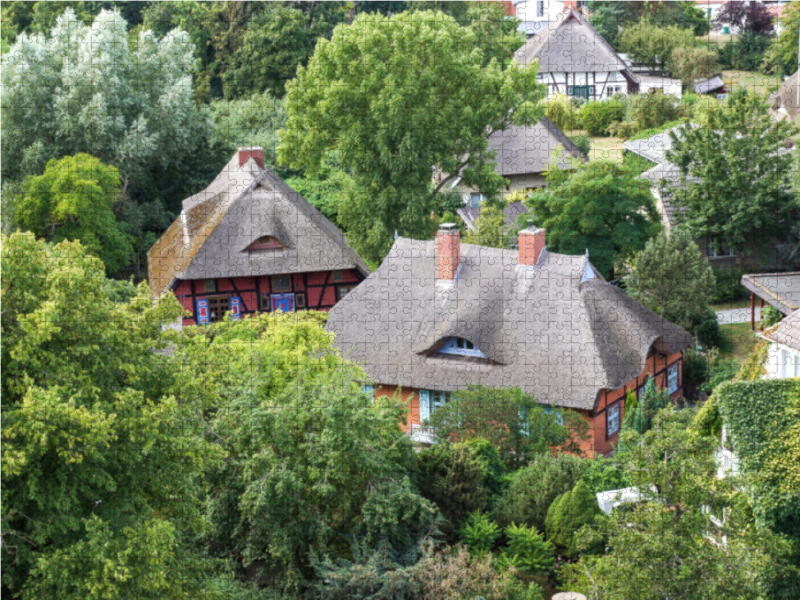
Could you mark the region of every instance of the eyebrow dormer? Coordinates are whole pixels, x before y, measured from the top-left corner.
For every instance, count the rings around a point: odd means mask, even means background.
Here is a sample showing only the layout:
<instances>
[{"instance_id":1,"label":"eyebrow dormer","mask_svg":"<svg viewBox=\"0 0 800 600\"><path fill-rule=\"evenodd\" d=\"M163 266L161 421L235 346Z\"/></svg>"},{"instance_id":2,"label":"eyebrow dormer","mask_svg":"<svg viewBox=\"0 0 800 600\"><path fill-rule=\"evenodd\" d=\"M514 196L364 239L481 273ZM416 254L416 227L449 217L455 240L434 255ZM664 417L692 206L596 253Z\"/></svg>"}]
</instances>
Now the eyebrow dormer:
<instances>
[{"instance_id":1,"label":"eyebrow dormer","mask_svg":"<svg viewBox=\"0 0 800 600\"><path fill-rule=\"evenodd\" d=\"M470 341L464 338L458 337L449 337L442 345L437 351L437 352L441 354L476 357L481 358L486 358L486 356Z\"/></svg>"},{"instance_id":2,"label":"eyebrow dormer","mask_svg":"<svg viewBox=\"0 0 800 600\"><path fill-rule=\"evenodd\" d=\"M246 251L275 250L283 250L288 248L274 236L261 236L249 246L246 249Z\"/></svg>"}]
</instances>

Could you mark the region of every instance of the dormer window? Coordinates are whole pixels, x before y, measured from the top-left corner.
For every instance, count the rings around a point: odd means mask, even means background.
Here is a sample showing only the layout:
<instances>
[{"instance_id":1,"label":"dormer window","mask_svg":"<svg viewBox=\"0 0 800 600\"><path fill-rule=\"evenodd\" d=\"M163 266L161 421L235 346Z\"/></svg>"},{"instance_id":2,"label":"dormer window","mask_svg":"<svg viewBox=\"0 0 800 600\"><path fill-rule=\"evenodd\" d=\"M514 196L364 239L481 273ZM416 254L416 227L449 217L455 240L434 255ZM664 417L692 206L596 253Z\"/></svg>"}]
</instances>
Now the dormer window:
<instances>
[{"instance_id":1,"label":"dormer window","mask_svg":"<svg viewBox=\"0 0 800 600\"><path fill-rule=\"evenodd\" d=\"M247 248L248 251L261 250L281 250L287 248L278 239L272 236L261 236Z\"/></svg>"},{"instance_id":2,"label":"dormer window","mask_svg":"<svg viewBox=\"0 0 800 600\"><path fill-rule=\"evenodd\" d=\"M485 358L484 354L478 350L472 342L464 338L458 337L448 338L438 351L438 353Z\"/></svg>"}]
</instances>

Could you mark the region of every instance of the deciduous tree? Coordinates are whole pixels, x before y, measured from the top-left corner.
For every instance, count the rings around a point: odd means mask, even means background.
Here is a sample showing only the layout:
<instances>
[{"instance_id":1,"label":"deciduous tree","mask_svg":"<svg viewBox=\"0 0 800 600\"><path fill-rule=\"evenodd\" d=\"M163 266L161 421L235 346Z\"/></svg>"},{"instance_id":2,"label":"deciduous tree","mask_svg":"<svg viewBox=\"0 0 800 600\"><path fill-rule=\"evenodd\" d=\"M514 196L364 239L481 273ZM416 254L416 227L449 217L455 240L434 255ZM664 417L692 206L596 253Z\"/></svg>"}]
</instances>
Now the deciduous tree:
<instances>
[{"instance_id":1,"label":"deciduous tree","mask_svg":"<svg viewBox=\"0 0 800 600\"><path fill-rule=\"evenodd\" d=\"M708 309L709 299L715 285L715 281L712 268L686 230L679 226L669 231L664 230L655 238L648 241L644 249L638 252L632 264L627 288L632 297L663 317L676 323L685 324Z\"/></svg>"},{"instance_id":2,"label":"deciduous tree","mask_svg":"<svg viewBox=\"0 0 800 600\"><path fill-rule=\"evenodd\" d=\"M647 241L658 232L660 225L657 211L647 183L634 177L621 165L608 161L592 161L577 165L574 173L552 168L548 174L548 188L535 192L526 203L534 217L534 224L547 230L547 247L554 252L576 255L582 254L588 249L591 262L605 276L612 274L615 261L631 258L635 252L643 249Z\"/></svg>"},{"instance_id":3,"label":"deciduous tree","mask_svg":"<svg viewBox=\"0 0 800 600\"><path fill-rule=\"evenodd\" d=\"M484 52L477 46L476 34L438 11L406 12L386 19L378 14L360 14L352 25L337 27L330 41L321 40L307 68L299 68L297 78L287 86L288 124L280 139L279 158L285 165L314 171L328 152L338 148L343 167L353 174L354 191L340 206L339 217L355 247L369 260L379 262L391 245L395 232L409 237L430 234L430 209L437 192L459 175L466 185L480 189L489 196L499 196L504 180L495 171L494 154L488 151L486 136L511 124L533 124L544 112L537 104L544 95L544 87L536 82L536 68L503 67L495 58L486 64ZM434 187L431 170L433 166L450 175Z\"/></svg>"},{"instance_id":4,"label":"deciduous tree","mask_svg":"<svg viewBox=\"0 0 800 600\"><path fill-rule=\"evenodd\" d=\"M654 70L666 71L673 52L677 48L687 48L696 45L694 33L691 29L685 29L675 25L660 26L646 20L642 20L625 28L619 35L619 45L621 50L629 54L635 62L639 62Z\"/></svg>"},{"instance_id":5,"label":"deciduous tree","mask_svg":"<svg viewBox=\"0 0 800 600\"><path fill-rule=\"evenodd\" d=\"M740 269L747 244L765 244L775 237L781 238L787 234L798 210L797 198L791 193L791 154L783 152L786 140L797 130L789 121L774 121L762 96L741 90L732 94L724 104L709 104L704 114L702 127L685 127L670 133L673 148L667 152L667 158L680 169L680 178L675 182L667 185L674 206L686 208L678 217L694 238L711 237L735 251Z\"/></svg>"}]
</instances>

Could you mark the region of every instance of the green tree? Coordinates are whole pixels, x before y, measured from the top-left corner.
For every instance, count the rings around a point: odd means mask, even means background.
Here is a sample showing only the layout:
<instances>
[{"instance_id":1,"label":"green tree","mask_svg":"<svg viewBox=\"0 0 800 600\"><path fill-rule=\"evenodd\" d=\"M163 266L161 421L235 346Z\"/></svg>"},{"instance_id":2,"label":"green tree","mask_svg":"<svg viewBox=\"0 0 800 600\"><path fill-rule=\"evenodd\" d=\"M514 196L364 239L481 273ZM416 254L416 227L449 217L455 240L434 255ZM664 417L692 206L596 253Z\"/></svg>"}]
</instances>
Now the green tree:
<instances>
[{"instance_id":1,"label":"green tree","mask_svg":"<svg viewBox=\"0 0 800 600\"><path fill-rule=\"evenodd\" d=\"M245 565L260 564L268 571L277 570L287 588L294 589L312 575L312 554L323 556L331 545L342 543L353 533L400 546L411 542L413 532L433 527L437 508L414 492L407 478L412 463L411 443L399 427L408 409L398 399L382 398L372 403L356 381L366 379L362 369L341 357L332 346L332 336L323 329L326 315L310 311L304 314L268 314L186 330L174 352L186 374L187 390L207 406L207 428L229 457L223 465L206 473L205 484L210 494L207 501L212 525L207 541L217 557L239 552ZM222 356L226 359L209 362L209 356Z\"/></svg>"},{"instance_id":2,"label":"green tree","mask_svg":"<svg viewBox=\"0 0 800 600\"><path fill-rule=\"evenodd\" d=\"M265 12L249 21L240 46L233 55L229 69L222 75L227 97L242 97L267 90L277 98L284 97L286 82L294 78L299 64L305 66L313 53L317 38L322 37L332 29L327 22L318 20L310 27L304 14L299 10L280 4L270 6Z\"/></svg>"},{"instance_id":3,"label":"green tree","mask_svg":"<svg viewBox=\"0 0 800 600\"><path fill-rule=\"evenodd\" d=\"M481 386L469 385L464 389L454 392L451 400L432 414L428 422L439 440L459 442L475 438L483 438L489 441L497 450L506 467L513 470L526 464L535 453L562 446L569 451L580 452L579 447L587 432L585 422L581 416L573 411L549 412L531 396L522 392L519 388L488 388Z\"/></svg>"},{"instance_id":4,"label":"green tree","mask_svg":"<svg viewBox=\"0 0 800 600\"><path fill-rule=\"evenodd\" d=\"M626 406L626 412L624 422L624 427L640 434L644 434L652 428L654 419L659 412L670 404L669 394L667 390L655 388L655 379L651 378L646 382L644 393L640 399L630 406Z\"/></svg>"},{"instance_id":5,"label":"green tree","mask_svg":"<svg viewBox=\"0 0 800 600\"><path fill-rule=\"evenodd\" d=\"M800 6L796 3L787 3L782 7L781 20L781 31L765 54L762 67L768 72L791 74L797 70L798 60L798 36L800 32Z\"/></svg>"},{"instance_id":6,"label":"green tree","mask_svg":"<svg viewBox=\"0 0 800 600\"><path fill-rule=\"evenodd\" d=\"M694 32L690 29L682 28L676 25L659 26L649 20L643 20L624 28L619 37L619 45L621 50L629 54L634 61L646 65L651 69L666 72L673 51L677 48L687 48L696 45Z\"/></svg>"},{"instance_id":7,"label":"green tree","mask_svg":"<svg viewBox=\"0 0 800 600\"><path fill-rule=\"evenodd\" d=\"M73 157L49 160L43 175L27 177L22 185L22 193L16 198L15 219L18 225L49 241L58 242L63 240L80 241L87 250L100 258L109 273L113 273L128 264L132 257L132 244L123 224L118 223L112 210L119 199L120 189L119 175L116 168L105 165L97 159L86 154L79 154Z\"/></svg>"},{"instance_id":8,"label":"green tree","mask_svg":"<svg viewBox=\"0 0 800 600\"><path fill-rule=\"evenodd\" d=\"M535 225L546 229L548 249L555 252L576 255L582 254L588 249L592 264L605 276L613 275L615 261L629 259L646 245L647 240L658 233L660 226L658 214L647 183L634 177L622 165L609 161L592 161L578 165L574 172L551 168L547 176L548 188L535 192L526 203L534 219Z\"/></svg>"},{"instance_id":9,"label":"green tree","mask_svg":"<svg viewBox=\"0 0 800 600\"><path fill-rule=\"evenodd\" d=\"M490 519L489 515L477 511L470 514L463 524L459 532L462 540L468 547L472 555L480 558L491 552L497 539L500 537L502 532L495 522Z\"/></svg>"},{"instance_id":10,"label":"green tree","mask_svg":"<svg viewBox=\"0 0 800 600\"><path fill-rule=\"evenodd\" d=\"M662 90L658 90L654 93L638 94L632 99L629 111L629 117L639 131L658 128L683 116L679 98L671 94L665 94Z\"/></svg>"},{"instance_id":11,"label":"green tree","mask_svg":"<svg viewBox=\"0 0 800 600\"><path fill-rule=\"evenodd\" d=\"M474 449L464 444L456 444L440 443L418 454L415 463L415 482L422 495L437 506L446 520L441 526L442 533L451 541L455 541L457 533L470 513L484 511L489 492L484 485L487 469L477 457Z\"/></svg>"},{"instance_id":12,"label":"green tree","mask_svg":"<svg viewBox=\"0 0 800 600\"><path fill-rule=\"evenodd\" d=\"M625 113L625 106L619 98L613 98L611 99L587 102L580 110L580 121L581 125L590 136L607 136L609 127L612 123L623 120Z\"/></svg>"},{"instance_id":13,"label":"green tree","mask_svg":"<svg viewBox=\"0 0 800 600\"><path fill-rule=\"evenodd\" d=\"M677 227L668 231L664 230L656 237L648 241L644 249L638 252L632 264L627 289L631 296L653 311L670 321L680 324L688 323L693 316L699 315L708 310L710 297L714 290L715 282L713 271L708 261L704 258L688 232L683 227Z\"/></svg>"},{"instance_id":14,"label":"green tree","mask_svg":"<svg viewBox=\"0 0 800 600\"><path fill-rule=\"evenodd\" d=\"M474 231L470 231L465 237L464 242L475 245L507 249L515 241L516 235L515 230L506 224L505 215L499 207L489 204L485 204L482 208L479 216L476 222L476 227Z\"/></svg>"},{"instance_id":15,"label":"green tree","mask_svg":"<svg viewBox=\"0 0 800 600\"><path fill-rule=\"evenodd\" d=\"M508 543L501 556L500 565L505 568L509 565L513 565L518 571L527 576L546 575L554 566L554 546L549 540L545 540L543 534L534 528L523 525L519 526L512 524L504 530Z\"/></svg>"},{"instance_id":16,"label":"green tree","mask_svg":"<svg viewBox=\"0 0 800 600\"><path fill-rule=\"evenodd\" d=\"M677 410L671 407L659 413L652 429L643 436L625 431L621 440L626 450L620 457L640 495L640 500L614 509L609 518L596 521L594 528L583 528L584 546L605 540L608 550L604 555L583 557L578 563L567 565L562 576L571 583L570 588L596 598L685 598L692 600L707 598L776 598L766 586L776 577L791 571L789 549L785 539L756 524L735 478L717 479L713 450L718 442L687 427L696 412L691 409ZM723 519L724 523L720 528L710 523L707 511ZM710 543L709 534L719 540L726 535L726 545Z\"/></svg>"},{"instance_id":17,"label":"green tree","mask_svg":"<svg viewBox=\"0 0 800 600\"><path fill-rule=\"evenodd\" d=\"M773 120L762 96L738 89L724 104L709 104L704 114L702 127L685 127L670 133L673 148L667 152L667 158L680 169L680 179L670 186L673 205L688 209L678 214L693 238L710 237L718 244L724 244L736 252L737 264L741 270L744 253L748 244L768 244L774 237L784 237L798 217L798 201L791 192L791 155L781 152L785 142L796 130L790 122Z\"/></svg>"},{"instance_id":18,"label":"green tree","mask_svg":"<svg viewBox=\"0 0 800 600\"><path fill-rule=\"evenodd\" d=\"M632 25L643 20L648 20L658 26L676 26L684 29L689 28L693 30L694 35L699 36L707 34L710 28L710 24L703 10L698 7L695 2L689 1L660 2L656 3L637 0L637 1L620 2L612 0L590 0L587 4L590 22L609 44L618 50L620 33Z\"/></svg>"},{"instance_id":19,"label":"green tree","mask_svg":"<svg viewBox=\"0 0 800 600\"><path fill-rule=\"evenodd\" d=\"M578 532L584 525L591 525L597 516L602 513L598 505L596 496L589 489L581 479L572 490L568 491L556 498L547 511L545 526L548 538L559 551L570 557L577 556L580 551L577 543L581 541Z\"/></svg>"},{"instance_id":20,"label":"green tree","mask_svg":"<svg viewBox=\"0 0 800 600\"><path fill-rule=\"evenodd\" d=\"M319 169L312 173L305 176L297 175L286 179L287 183L334 223L338 223L346 232L346 228L339 219L339 208L349 195L352 189L353 183L352 177L341 168L338 152L330 152L323 160ZM460 194L456 194L459 205L464 206Z\"/></svg>"},{"instance_id":21,"label":"green tree","mask_svg":"<svg viewBox=\"0 0 800 600\"><path fill-rule=\"evenodd\" d=\"M577 129L579 125L579 114L577 109L569 97L564 94L557 94L546 102L546 115L557 127L563 131L567 131Z\"/></svg>"},{"instance_id":22,"label":"green tree","mask_svg":"<svg viewBox=\"0 0 800 600\"><path fill-rule=\"evenodd\" d=\"M575 486L587 467L586 461L572 455L560 453L553 456L546 454L539 454L531 460L529 465L513 474L507 489L494 512L494 516L501 525L526 524L541 531L545 530L545 518L549 507L557 497Z\"/></svg>"},{"instance_id":23,"label":"green tree","mask_svg":"<svg viewBox=\"0 0 800 600\"><path fill-rule=\"evenodd\" d=\"M718 59L718 53L705 46L697 46L693 47L675 47L670 56L668 68L671 75L680 79L684 87L689 87L696 79L709 78L719 70Z\"/></svg>"},{"instance_id":24,"label":"green tree","mask_svg":"<svg viewBox=\"0 0 800 600\"><path fill-rule=\"evenodd\" d=\"M490 197L499 197L505 181L495 171L494 153L487 151L487 135L513 124L532 124L544 113L537 103L544 95L544 86L536 83L536 69L505 68L495 59L485 65L485 55L476 44L476 34L442 13L426 11L399 14L386 19L378 14L360 14L352 25L336 27L331 41L321 40L307 68L299 67L297 79L287 85L288 123L280 138L279 157L283 164L315 171L330 150L339 150L343 168L353 174L354 188L339 208L339 218L357 250L375 264L387 253L396 232L403 236L428 236L431 228L430 209L438 191L459 175L467 186L479 188ZM434 188L430 171L433 166L449 175Z\"/></svg>"},{"instance_id":25,"label":"green tree","mask_svg":"<svg viewBox=\"0 0 800 600\"><path fill-rule=\"evenodd\" d=\"M204 527L197 474L219 462L222 452L204 440L195 397L182 391L172 359L163 352L170 336L161 327L178 319L183 311L173 296L164 296L154 305L146 283L130 301L114 303L104 291L106 280L101 260L88 254L78 242L46 243L28 232L2 237L2 449L2 589L25 599L51 598L103 600L136 597L180 598L201 593L203 561L191 544Z\"/></svg>"}]
</instances>

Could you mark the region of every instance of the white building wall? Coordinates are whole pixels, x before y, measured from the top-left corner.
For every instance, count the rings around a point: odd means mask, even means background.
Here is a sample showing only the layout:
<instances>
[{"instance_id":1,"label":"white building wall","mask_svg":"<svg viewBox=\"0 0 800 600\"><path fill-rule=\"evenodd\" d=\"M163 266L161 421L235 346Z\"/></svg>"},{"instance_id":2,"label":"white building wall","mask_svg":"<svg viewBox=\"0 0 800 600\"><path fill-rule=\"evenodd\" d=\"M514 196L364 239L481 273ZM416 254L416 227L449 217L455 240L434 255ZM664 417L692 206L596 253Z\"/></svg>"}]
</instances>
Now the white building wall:
<instances>
[{"instance_id":1,"label":"white building wall","mask_svg":"<svg viewBox=\"0 0 800 600\"><path fill-rule=\"evenodd\" d=\"M514 0L516 16L521 22L519 28L526 36L531 36L549 23L557 20L564 9L563 0L559 1L553 0Z\"/></svg>"},{"instance_id":2,"label":"white building wall","mask_svg":"<svg viewBox=\"0 0 800 600\"><path fill-rule=\"evenodd\" d=\"M783 379L796 377L800 377L800 351L788 347L777 343L771 343L769 347L765 367L766 372L764 379Z\"/></svg>"}]
</instances>

